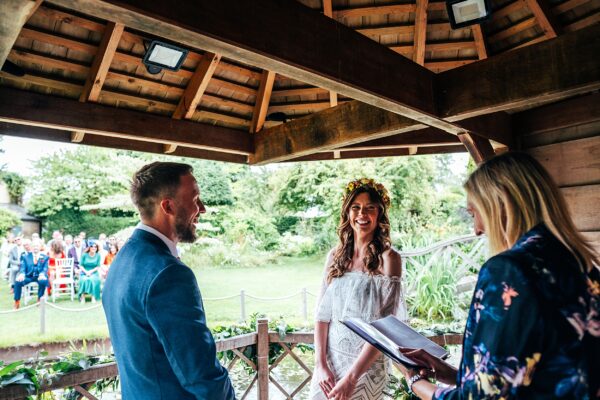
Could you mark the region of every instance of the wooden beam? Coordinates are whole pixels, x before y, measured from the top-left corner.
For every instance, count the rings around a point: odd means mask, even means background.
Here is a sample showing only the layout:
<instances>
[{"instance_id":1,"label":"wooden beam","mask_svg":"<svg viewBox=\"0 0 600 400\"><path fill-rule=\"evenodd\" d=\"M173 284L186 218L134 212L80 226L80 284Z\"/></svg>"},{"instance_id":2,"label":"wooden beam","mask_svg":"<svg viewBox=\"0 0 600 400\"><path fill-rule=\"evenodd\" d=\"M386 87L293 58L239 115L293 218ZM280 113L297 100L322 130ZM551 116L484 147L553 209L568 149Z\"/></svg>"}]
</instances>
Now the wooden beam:
<instances>
[{"instance_id":1,"label":"wooden beam","mask_svg":"<svg viewBox=\"0 0 600 400\"><path fill-rule=\"evenodd\" d=\"M490 43L495 43L514 35L532 27L536 25L536 20L534 16L532 16L524 19L517 23L490 35L488 39Z\"/></svg>"},{"instance_id":2,"label":"wooden beam","mask_svg":"<svg viewBox=\"0 0 600 400\"><path fill-rule=\"evenodd\" d=\"M493 112L522 108L528 108L600 89L600 64L597 59L600 52L600 25L595 25L542 42L498 55L492 58L437 74L440 111L441 116L453 121Z\"/></svg>"},{"instance_id":3,"label":"wooden beam","mask_svg":"<svg viewBox=\"0 0 600 400\"><path fill-rule=\"evenodd\" d=\"M489 140L480 137L471 133L458 134L458 139L462 142L476 163L478 165L482 163L488 159L494 156L494 151Z\"/></svg>"},{"instance_id":4,"label":"wooden beam","mask_svg":"<svg viewBox=\"0 0 600 400\"><path fill-rule=\"evenodd\" d=\"M299 162L300 161L323 161L341 159L373 158L382 157L386 157L409 156L414 149L406 148L394 148L390 149L364 150L338 150L315 153L287 161ZM438 146L436 147L426 147L418 148L415 155L441 154L452 153L462 153L466 151L464 146Z\"/></svg>"},{"instance_id":5,"label":"wooden beam","mask_svg":"<svg viewBox=\"0 0 600 400\"><path fill-rule=\"evenodd\" d=\"M345 18L360 17L374 15L401 14L409 13L415 11L415 4L397 4L395 5L363 7L341 9L333 11L333 17L337 19Z\"/></svg>"},{"instance_id":6,"label":"wooden beam","mask_svg":"<svg viewBox=\"0 0 600 400\"><path fill-rule=\"evenodd\" d=\"M242 2L235 0L224 0L216 2L198 2L194 0L180 0L174 8L170 3L158 0L47 0L53 4L69 9L122 23L126 26L194 48L199 48L305 82L439 128L456 134L461 131L458 127L437 117L433 89L434 73L344 26L297 2ZM356 54L368 54L368 57L356 57Z\"/></svg>"},{"instance_id":7,"label":"wooden beam","mask_svg":"<svg viewBox=\"0 0 600 400\"><path fill-rule=\"evenodd\" d=\"M425 65L425 54L427 30L427 14L428 0L416 0L415 26L414 31L414 40L413 61L420 65Z\"/></svg>"},{"instance_id":8,"label":"wooden beam","mask_svg":"<svg viewBox=\"0 0 600 400\"><path fill-rule=\"evenodd\" d=\"M202 57L184 93L181 98L177 107L172 117L175 119L182 119L180 118L190 119L193 115L212 77L221 58L221 56L217 54L207 52Z\"/></svg>"},{"instance_id":9,"label":"wooden beam","mask_svg":"<svg viewBox=\"0 0 600 400\"><path fill-rule=\"evenodd\" d=\"M333 16L332 4L332 0L323 0L323 5L324 15L330 18L334 17ZM330 106L332 107L337 106L338 102L338 97L336 92L330 91L329 90Z\"/></svg>"},{"instance_id":10,"label":"wooden beam","mask_svg":"<svg viewBox=\"0 0 600 400\"><path fill-rule=\"evenodd\" d=\"M497 21L502 18L506 17L520 10L526 6L525 0L517 0L503 6L499 9L493 10L491 17L492 21Z\"/></svg>"},{"instance_id":11,"label":"wooden beam","mask_svg":"<svg viewBox=\"0 0 600 400\"><path fill-rule=\"evenodd\" d=\"M73 131L71 134L71 142L74 143L81 143L83 140L85 136L85 132L81 131Z\"/></svg>"},{"instance_id":12,"label":"wooden beam","mask_svg":"<svg viewBox=\"0 0 600 400\"><path fill-rule=\"evenodd\" d=\"M277 98L293 96L305 96L312 95L325 94L329 92L325 89L313 87L299 87L297 88L293 88L277 89L272 91L271 97L272 99Z\"/></svg>"},{"instance_id":13,"label":"wooden beam","mask_svg":"<svg viewBox=\"0 0 600 400\"><path fill-rule=\"evenodd\" d=\"M93 134L87 134L79 144L108 148L136 151L160 154L167 154L180 157L186 157L211 160L247 164L247 156L238 154L226 153L194 148L179 146L171 153L165 153L166 146L174 146L159 143L134 140L124 138L101 136ZM0 121L0 135L14 136L19 137L53 141L67 143L71 143L71 135L68 131L43 127L14 124Z\"/></svg>"},{"instance_id":14,"label":"wooden beam","mask_svg":"<svg viewBox=\"0 0 600 400\"><path fill-rule=\"evenodd\" d=\"M514 114L513 118L514 122L514 126L518 135L523 135L542 134L547 132L569 128L574 126L600 122L600 93L595 93L569 99L522 112Z\"/></svg>"},{"instance_id":15,"label":"wooden beam","mask_svg":"<svg viewBox=\"0 0 600 400\"><path fill-rule=\"evenodd\" d=\"M584 4L588 3L589 0L568 0L564 2L555 6L554 6L552 10L554 14L561 14L566 12L572 9L580 6Z\"/></svg>"},{"instance_id":16,"label":"wooden beam","mask_svg":"<svg viewBox=\"0 0 600 400\"><path fill-rule=\"evenodd\" d=\"M0 67L3 66L22 28L31 15L35 12L41 3L41 0L3 0L0 3L0 27Z\"/></svg>"},{"instance_id":17,"label":"wooden beam","mask_svg":"<svg viewBox=\"0 0 600 400\"><path fill-rule=\"evenodd\" d=\"M178 147L177 145L173 144L165 144L164 147L164 153L167 154L171 154L175 152Z\"/></svg>"},{"instance_id":18,"label":"wooden beam","mask_svg":"<svg viewBox=\"0 0 600 400\"><path fill-rule=\"evenodd\" d=\"M83 102L88 101L97 101L102 87L116 51L122 34L124 30L124 25L112 22L108 22L105 29L103 36L95 56L89 73L79 100Z\"/></svg>"},{"instance_id":19,"label":"wooden beam","mask_svg":"<svg viewBox=\"0 0 600 400\"><path fill-rule=\"evenodd\" d=\"M481 25L477 24L472 26L472 32L474 41L476 46L478 57L480 60L485 59L488 57L487 53L487 49L486 45L483 31Z\"/></svg>"},{"instance_id":20,"label":"wooden beam","mask_svg":"<svg viewBox=\"0 0 600 400\"><path fill-rule=\"evenodd\" d=\"M184 120L178 121L166 117L118 108L104 106L94 103L83 103L68 99L0 87L0 121L65 130L69 132L77 131L106 136L159 143L170 143L188 147L241 154L252 153L252 138L246 132Z\"/></svg>"},{"instance_id":21,"label":"wooden beam","mask_svg":"<svg viewBox=\"0 0 600 400\"><path fill-rule=\"evenodd\" d=\"M552 12L550 6L546 0L525 0L526 3L536 19L539 25L542 29L546 38L551 39L562 33L562 28L558 21Z\"/></svg>"},{"instance_id":22,"label":"wooden beam","mask_svg":"<svg viewBox=\"0 0 600 400\"><path fill-rule=\"evenodd\" d=\"M431 147L436 146L463 145L456 135L449 134L435 128L427 128L419 130L401 133L396 135L354 144L337 149L340 150L366 150L389 149L416 147Z\"/></svg>"},{"instance_id":23,"label":"wooden beam","mask_svg":"<svg viewBox=\"0 0 600 400\"><path fill-rule=\"evenodd\" d=\"M379 139L394 135L426 128L426 126L404 117L355 101L351 101L338 106L264 130L255 136L255 154L249 158L252 164L263 164L271 162L296 159L312 153L345 147L370 140ZM500 142L512 142L510 127L510 118L506 116L489 116L485 123L478 124L474 121L459 122L471 127L462 127L463 131L483 128L479 134L487 134L488 138Z\"/></svg>"},{"instance_id":24,"label":"wooden beam","mask_svg":"<svg viewBox=\"0 0 600 400\"><path fill-rule=\"evenodd\" d=\"M258 92L256 98L250 130L250 132L255 133L261 130L265 121L270 100L275 77L275 72L265 70L263 72Z\"/></svg>"}]
</instances>

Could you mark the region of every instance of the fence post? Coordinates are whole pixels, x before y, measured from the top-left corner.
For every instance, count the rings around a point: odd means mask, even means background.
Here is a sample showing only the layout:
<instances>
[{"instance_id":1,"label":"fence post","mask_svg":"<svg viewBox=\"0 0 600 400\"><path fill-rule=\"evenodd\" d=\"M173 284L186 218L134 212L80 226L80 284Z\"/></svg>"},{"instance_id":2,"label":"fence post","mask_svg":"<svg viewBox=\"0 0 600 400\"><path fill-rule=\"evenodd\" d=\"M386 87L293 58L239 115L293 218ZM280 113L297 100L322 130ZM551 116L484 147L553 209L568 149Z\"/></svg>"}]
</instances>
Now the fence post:
<instances>
[{"instance_id":1,"label":"fence post","mask_svg":"<svg viewBox=\"0 0 600 400\"><path fill-rule=\"evenodd\" d=\"M308 309L307 290L305 286L303 289L302 287L302 311L305 324L306 323L308 322Z\"/></svg>"},{"instance_id":2,"label":"fence post","mask_svg":"<svg viewBox=\"0 0 600 400\"><path fill-rule=\"evenodd\" d=\"M244 321L246 320L245 298L245 291L243 288L240 292L240 304L241 316L241 320Z\"/></svg>"},{"instance_id":3,"label":"fence post","mask_svg":"<svg viewBox=\"0 0 600 400\"><path fill-rule=\"evenodd\" d=\"M45 334L45 330L46 308L46 295L42 296L39 303L40 311L40 332L42 335Z\"/></svg>"},{"instance_id":4,"label":"fence post","mask_svg":"<svg viewBox=\"0 0 600 400\"><path fill-rule=\"evenodd\" d=\"M268 361L269 346L268 319L261 319L263 318L257 320L257 363L258 385L258 400L268 400L269 390L269 359Z\"/></svg>"}]
</instances>

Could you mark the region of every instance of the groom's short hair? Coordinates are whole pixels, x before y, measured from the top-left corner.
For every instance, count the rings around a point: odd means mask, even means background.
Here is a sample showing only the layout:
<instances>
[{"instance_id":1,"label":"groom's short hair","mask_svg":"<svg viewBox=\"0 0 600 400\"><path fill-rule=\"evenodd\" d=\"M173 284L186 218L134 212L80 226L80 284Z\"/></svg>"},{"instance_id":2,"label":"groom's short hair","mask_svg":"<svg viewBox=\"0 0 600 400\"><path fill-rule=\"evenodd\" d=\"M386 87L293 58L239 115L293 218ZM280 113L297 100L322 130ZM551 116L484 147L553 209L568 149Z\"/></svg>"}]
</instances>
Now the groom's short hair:
<instances>
[{"instance_id":1,"label":"groom's short hair","mask_svg":"<svg viewBox=\"0 0 600 400\"><path fill-rule=\"evenodd\" d=\"M142 219L149 219L153 217L157 206L164 197L174 197L180 184L180 177L189 174L193 174L193 167L188 164L172 162L154 162L143 167L134 174L131 184L130 191L131 199L138 210Z\"/></svg>"}]
</instances>

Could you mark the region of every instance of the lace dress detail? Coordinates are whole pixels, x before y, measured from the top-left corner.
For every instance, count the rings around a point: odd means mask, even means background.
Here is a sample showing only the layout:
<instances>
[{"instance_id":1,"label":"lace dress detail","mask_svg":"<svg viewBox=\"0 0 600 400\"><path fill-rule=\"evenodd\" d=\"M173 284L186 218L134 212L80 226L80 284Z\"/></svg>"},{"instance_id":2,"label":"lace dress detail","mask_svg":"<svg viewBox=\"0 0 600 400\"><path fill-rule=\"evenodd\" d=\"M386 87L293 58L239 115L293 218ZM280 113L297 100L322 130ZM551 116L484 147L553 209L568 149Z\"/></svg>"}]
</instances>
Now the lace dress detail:
<instances>
[{"instance_id":1,"label":"lace dress detail","mask_svg":"<svg viewBox=\"0 0 600 400\"><path fill-rule=\"evenodd\" d=\"M382 275L371 275L359 272L346 272L343 276L333 279L330 285L323 284L316 312L316 321L329 322L327 346L327 360L330 368L336 377L336 381L344 377L360 353L365 342L340 322L347 318L357 317L369 322L391 315L395 315L402 320L406 320L407 316L400 277L390 277ZM364 400L381 399L388 382L389 361L381 355L366 373L359 380L351 400ZM312 380L309 400L327 400L316 380Z\"/></svg>"}]
</instances>

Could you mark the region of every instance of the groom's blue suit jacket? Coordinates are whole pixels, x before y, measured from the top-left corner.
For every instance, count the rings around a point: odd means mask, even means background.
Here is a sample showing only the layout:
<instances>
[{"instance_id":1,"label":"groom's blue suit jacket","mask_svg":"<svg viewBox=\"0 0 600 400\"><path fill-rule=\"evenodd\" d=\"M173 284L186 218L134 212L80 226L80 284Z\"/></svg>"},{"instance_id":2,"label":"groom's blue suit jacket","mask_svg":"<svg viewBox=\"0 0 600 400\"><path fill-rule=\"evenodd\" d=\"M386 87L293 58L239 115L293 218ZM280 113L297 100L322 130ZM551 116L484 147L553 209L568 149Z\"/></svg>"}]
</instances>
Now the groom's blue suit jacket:
<instances>
[{"instance_id":1,"label":"groom's blue suit jacket","mask_svg":"<svg viewBox=\"0 0 600 400\"><path fill-rule=\"evenodd\" d=\"M214 340L206 325L205 314L199 289L193 272L173 255L163 241L151 233L137 229L112 263L103 294L103 304L121 379L122 396L124 400L141 399L183 400L190 399L227 400L235 398L227 371L217 360Z\"/></svg>"}]
</instances>

